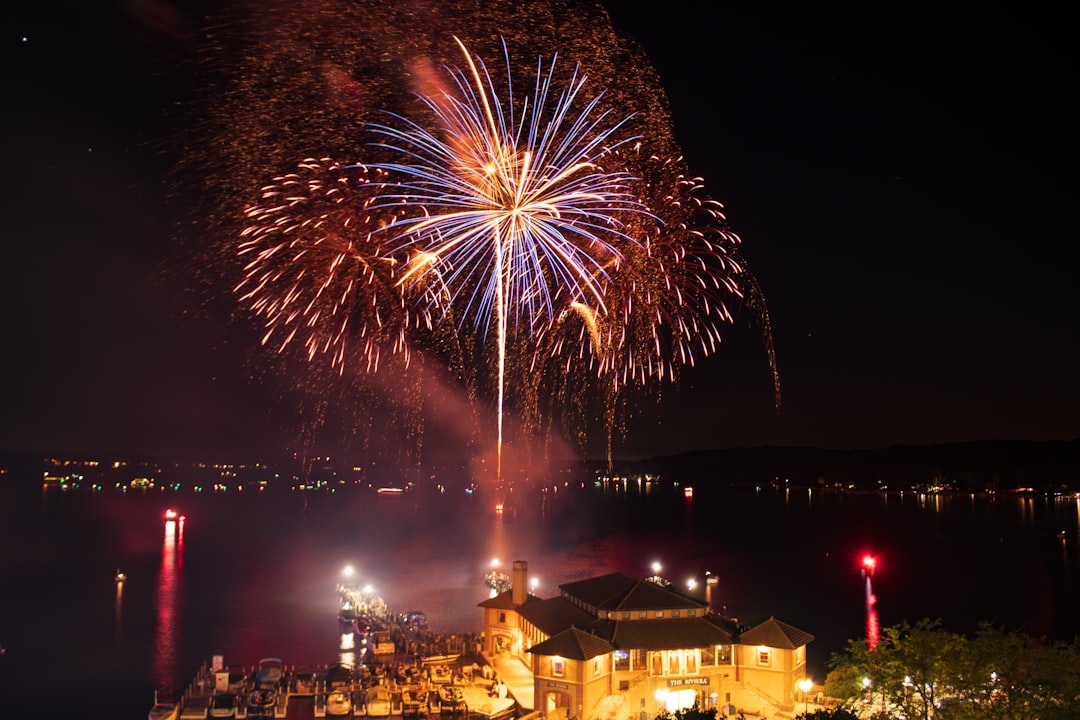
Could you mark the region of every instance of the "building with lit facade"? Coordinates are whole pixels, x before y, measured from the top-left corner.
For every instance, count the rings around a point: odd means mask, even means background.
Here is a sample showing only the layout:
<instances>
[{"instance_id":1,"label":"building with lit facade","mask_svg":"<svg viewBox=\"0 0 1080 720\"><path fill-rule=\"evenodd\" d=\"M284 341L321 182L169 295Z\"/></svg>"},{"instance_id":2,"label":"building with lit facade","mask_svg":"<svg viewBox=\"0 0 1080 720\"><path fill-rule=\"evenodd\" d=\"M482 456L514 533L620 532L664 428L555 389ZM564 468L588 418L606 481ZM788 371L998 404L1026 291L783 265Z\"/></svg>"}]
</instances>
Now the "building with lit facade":
<instances>
[{"instance_id":1,"label":"building with lit facade","mask_svg":"<svg viewBox=\"0 0 1080 720\"><path fill-rule=\"evenodd\" d=\"M773 618L749 628L712 612L708 601L690 597L654 579L638 579L615 573L561 585L559 597L543 599L527 592L527 562L515 561L511 588L479 604L484 610L484 651L489 657L516 658L532 670L534 707L550 718L577 718L581 720L649 720L661 712L690 708L716 709L720 715L734 714L736 708L768 714L792 710L799 699L799 681L806 678L806 647L814 636Z\"/></svg>"}]
</instances>

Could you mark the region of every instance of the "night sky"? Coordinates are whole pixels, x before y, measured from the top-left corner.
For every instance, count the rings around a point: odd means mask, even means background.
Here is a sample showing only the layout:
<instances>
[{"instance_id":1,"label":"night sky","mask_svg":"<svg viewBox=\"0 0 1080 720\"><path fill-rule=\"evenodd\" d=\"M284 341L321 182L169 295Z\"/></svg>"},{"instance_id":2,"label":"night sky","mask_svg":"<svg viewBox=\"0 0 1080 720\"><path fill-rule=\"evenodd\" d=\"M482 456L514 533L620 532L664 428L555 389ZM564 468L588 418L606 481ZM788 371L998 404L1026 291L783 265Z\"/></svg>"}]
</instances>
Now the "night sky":
<instances>
[{"instance_id":1,"label":"night sky","mask_svg":"<svg viewBox=\"0 0 1080 720\"><path fill-rule=\"evenodd\" d=\"M641 458L700 449L781 445L852 448L997 439L1066 440L1080 438L1080 333L1075 222L1075 44L1065 12L1024 5L965 15L900 6L838 11L807 3L797 9L671 0L607 3L616 28L640 40L662 78L687 163L725 208L768 301L782 385L782 408L775 411L768 362L758 334L743 319L729 330L722 349L665 391L660 404L644 403L617 455ZM200 455L243 459L281 453L291 442L262 391L248 381L237 340L225 322L188 316L179 286L159 279L155 270L173 251L173 212L166 195L170 159L158 152L166 111L182 98L187 82L178 62L188 54L196 20L182 3L135 0L128 2L39 4L9 10L3 40L5 67L3 234L0 255L0 334L4 368L0 394L0 449Z\"/></svg>"}]
</instances>

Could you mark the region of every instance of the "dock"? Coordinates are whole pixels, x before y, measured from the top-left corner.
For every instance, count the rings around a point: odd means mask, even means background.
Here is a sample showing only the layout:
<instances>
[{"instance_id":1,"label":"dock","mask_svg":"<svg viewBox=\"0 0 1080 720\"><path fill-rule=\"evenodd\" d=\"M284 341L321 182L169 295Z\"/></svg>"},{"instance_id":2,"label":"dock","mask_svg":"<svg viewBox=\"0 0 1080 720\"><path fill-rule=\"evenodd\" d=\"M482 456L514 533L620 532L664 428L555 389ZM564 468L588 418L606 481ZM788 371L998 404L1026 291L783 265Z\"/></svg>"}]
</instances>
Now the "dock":
<instances>
[{"instance_id":1,"label":"dock","mask_svg":"<svg viewBox=\"0 0 1080 720\"><path fill-rule=\"evenodd\" d=\"M340 608L338 622L350 624L366 637L367 651L357 665L287 665L277 658L263 658L256 667L226 666L223 656L216 655L200 668L178 702L180 720L204 720L210 718L266 718L296 720L331 717L366 717L396 720L509 720L523 716L537 720L533 707L533 683L531 671L515 659L486 657L471 635L437 635L428 631L422 611L393 612L380 597L351 583L337 585Z\"/></svg>"},{"instance_id":2,"label":"dock","mask_svg":"<svg viewBox=\"0 0 1080 720\"><path fill-rule=\"evenodd\" d=\"M272 707L253 711L248 707L248 698L256 689L257 670L253 667L239 686L219 657L201 667L179 701L181 720L205 720L212 717L265 718L296 720L331 717L365 717L407 720L510 720L531 711L531 676L528 686L528 705L519 704L509 685L486 659L458 654L443 654L407 664L397 655L394 662L354 668L340 665L312 665L284 666L280 680L275 683L276 699ZM327 709L327 697L335 691L348 693L352 708L347 714L332 715ZM235 708L230 715L226 710L211 714L216 697L231 694ZM448 687L456 689L459 702L451 703L447 698L452 694L439 689ZM370 700L377 695L387 700L377 705Z\"/></svg>"}]
</instances>

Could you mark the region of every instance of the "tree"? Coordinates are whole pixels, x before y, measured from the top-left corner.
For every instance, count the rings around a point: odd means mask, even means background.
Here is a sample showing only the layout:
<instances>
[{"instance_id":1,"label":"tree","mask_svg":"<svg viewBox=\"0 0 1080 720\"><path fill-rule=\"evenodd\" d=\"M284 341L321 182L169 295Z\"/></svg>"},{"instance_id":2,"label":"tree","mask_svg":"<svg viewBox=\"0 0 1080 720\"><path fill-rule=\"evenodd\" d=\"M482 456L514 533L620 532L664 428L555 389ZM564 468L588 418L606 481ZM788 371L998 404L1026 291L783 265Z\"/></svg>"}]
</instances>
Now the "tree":
<instances>
[{"instance_id":1,"label":"tree","mask_svg":"<svg viewBox=\"0 0 1080 720\"><path fill-rule=\"evenodd\" d=\"M856 712L862 717L932 720L1056 720L1074 716L1080 700L1080 654L1075 644L1051 643L984 625L970 638L944 631L939 620L924 619L912 626L905 623L883 630L881 643L871 651L863 640L850 640L845 654L833 655L825 685L826 694L843 700L842 707Z\"/></svg>"},{"instance_id":2,"label":"tree","mask_svg":"<svg viewBox=\"0 0 1080 720\"><path fill-rule=\"evenodd\" d=\"M657 715L657 720L716 720L717 714L716 709L701 710L696 704L690 708L677 710L673 713L665 710Z\"/></svg>"}]
</instances>

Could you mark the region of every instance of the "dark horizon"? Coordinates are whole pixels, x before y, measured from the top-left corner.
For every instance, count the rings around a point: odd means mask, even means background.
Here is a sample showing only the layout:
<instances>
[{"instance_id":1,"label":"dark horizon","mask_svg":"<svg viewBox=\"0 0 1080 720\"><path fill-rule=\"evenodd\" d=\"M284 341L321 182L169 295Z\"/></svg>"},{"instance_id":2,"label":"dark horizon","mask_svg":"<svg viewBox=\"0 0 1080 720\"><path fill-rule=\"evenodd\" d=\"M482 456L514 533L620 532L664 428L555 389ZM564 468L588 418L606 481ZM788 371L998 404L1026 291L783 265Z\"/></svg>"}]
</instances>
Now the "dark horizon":
<instances>
[{"instance_id":1,"label":"dark horizon","mask_svg":"<svg viewBox=\"0 0 1080 720\"><path fill-rule=\"evenodd\" d=\"M653 475L661 486L694 485L703 490L722 487L757 486L885 491L956 492L1005 492L1021 490L1051 494L1080 493L1080 440L1064 441L995 441L857 449L770 446L705 450L641 459L615 459L610 469L614 477ZM339 456L302 459L284 456L238 459L146 456L102 453L46 453L0 450L0 473L13 481L28 480L38 483L41 470L54 476L86 473L79 486L101 482L126 486L133 478L144 477L154 480L160 488L172 482L203 484L248 485L268 480L277 487L301 480L318 491L320 482L329 482L328 490L341 483L361 489L385 486L405 487L414 484L424 495L439 485L453 494L465 488L484 494L497 490L471 463L449 458L404 469L389 467L381 459ZM606 458L572 458L540 469L508 471L504 480L526 493L570 480L584 488L609 471ZM124 461L125 466L111 467L114 461ZM93 467L80 465L88 463L103 463Z\"/></svg>"}]
</instances>

